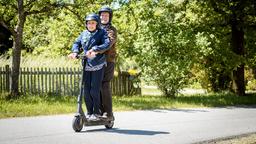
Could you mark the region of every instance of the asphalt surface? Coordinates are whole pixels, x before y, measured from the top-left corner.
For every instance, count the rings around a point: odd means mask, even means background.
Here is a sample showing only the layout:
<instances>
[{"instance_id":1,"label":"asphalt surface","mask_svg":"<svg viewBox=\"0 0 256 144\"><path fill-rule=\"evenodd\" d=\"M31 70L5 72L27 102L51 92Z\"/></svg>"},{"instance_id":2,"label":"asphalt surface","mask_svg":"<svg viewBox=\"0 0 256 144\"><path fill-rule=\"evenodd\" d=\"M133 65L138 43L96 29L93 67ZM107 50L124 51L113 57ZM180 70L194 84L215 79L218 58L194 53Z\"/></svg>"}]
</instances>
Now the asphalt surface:
<instances>
[{"instance_id":1,"label":"asphalt surface","mask_svg":"<svg viewBox=\"0 0 256 144\"><path fill-rule=\"evenodd\" d=\"M256 107L227 107L225 108L208 108L157 110L136 111L126 112L116 112L115 115L116 120L113 129L108 130L103 126L98 126L84 127L81 133L75 133L72 128L72 124L73 114L66 115L48 116L29 117L21 118L0 119L0 144L87 144L166 144L178 144L195 143L219 138L256 132Z\"/></svg>"}]
</instances>

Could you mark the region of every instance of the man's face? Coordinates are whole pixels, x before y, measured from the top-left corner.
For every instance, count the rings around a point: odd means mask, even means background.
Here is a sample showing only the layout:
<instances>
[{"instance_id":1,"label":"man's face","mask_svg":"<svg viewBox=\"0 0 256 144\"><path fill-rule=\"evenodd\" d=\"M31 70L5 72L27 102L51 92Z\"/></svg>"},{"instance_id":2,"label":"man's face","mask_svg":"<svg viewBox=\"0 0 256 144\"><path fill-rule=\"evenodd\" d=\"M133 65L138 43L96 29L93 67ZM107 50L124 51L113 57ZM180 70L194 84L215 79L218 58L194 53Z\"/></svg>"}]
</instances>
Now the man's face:
<instances>
[{"instance_id":1,"label":"man's face","mask_svg":"<svg viewBox=\"0 0 256 144\"><path fill-rule=\"evenodd\" d=\"M97 22L93 20L91 20L87 22L87 28L89 31L93 31L96 30Z\"/></svg>"},{"instance_id":2,"label":"man's face","mask_svg":"<svg viewBox=\"0 0 256 144\"><path fill-rule=\"evenodd\" d=\"M101 12L100 19L101 19L101 23L104 24L108 24L109 23L110 15L108 12Z\"/></svg>"}]
</instances>

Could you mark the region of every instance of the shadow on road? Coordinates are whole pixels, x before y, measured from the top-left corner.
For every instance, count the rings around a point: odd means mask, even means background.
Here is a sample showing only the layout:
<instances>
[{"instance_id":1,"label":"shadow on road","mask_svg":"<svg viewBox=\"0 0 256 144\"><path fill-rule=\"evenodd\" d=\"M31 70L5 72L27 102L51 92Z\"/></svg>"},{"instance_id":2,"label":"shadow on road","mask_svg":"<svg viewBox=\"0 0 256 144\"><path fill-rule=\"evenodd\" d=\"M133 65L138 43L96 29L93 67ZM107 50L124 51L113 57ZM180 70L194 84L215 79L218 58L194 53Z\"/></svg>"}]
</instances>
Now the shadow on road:
<instances>
[{"instance_id":1,"label":"shadow on road","mask_svg":"<svg viewBox=\"0 0 256 144\"><path fill-rule=\"evenodd\" d=\"M203 112L210 112L208 110L196 109L161 109L157 110L153 110L153 112L166 113L169 111L173 111L182 112L190 113Z\"/></svg>"},{"instance_id":2,"label":"shadow on road","mask_svg":"<svg viewBox=\"0 0 256 144\"><path fill-rule=\"evenodd\" d=\"M169 132L155 131L144 130L140 130L124 129L114 128L112 129L98 129L83 131L84 132L93 132L100 131L104 131L112 133L115 133L129 135L148 135L148 136L160 134L170 134Z\"/></svg>"}]
</instances>

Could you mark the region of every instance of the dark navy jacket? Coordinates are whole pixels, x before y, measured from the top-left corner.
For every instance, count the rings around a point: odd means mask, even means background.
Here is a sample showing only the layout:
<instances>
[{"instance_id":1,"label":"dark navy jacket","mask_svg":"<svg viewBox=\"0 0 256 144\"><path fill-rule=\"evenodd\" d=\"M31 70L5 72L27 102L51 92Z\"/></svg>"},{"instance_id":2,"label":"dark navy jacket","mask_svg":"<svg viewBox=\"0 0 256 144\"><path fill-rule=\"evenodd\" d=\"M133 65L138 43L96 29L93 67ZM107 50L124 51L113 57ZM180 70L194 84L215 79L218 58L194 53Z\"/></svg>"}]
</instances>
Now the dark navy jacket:
<instances>
[{"instance_id":1,"label":"dark navy jacket","mask_svg":"<svg viewBox=\"0 0 256 144\"><path fill-rule=\"evenodd\" d=\"M84 30L76 40L73 45L72 50L74 52L79 54L81 47L84 51L85 54L88 50L92 49L96 52L99 52L104 51L108 49L110 45L110 40L109 40L107 32L103 29L96 29L98 30L94 33L89 32L88 30ZM87 59L87 63L92 66L96 66L106 62L106 59L105 54L99 53L98 53L95 58L91 59Z\"/></svg>"}]
</instances>

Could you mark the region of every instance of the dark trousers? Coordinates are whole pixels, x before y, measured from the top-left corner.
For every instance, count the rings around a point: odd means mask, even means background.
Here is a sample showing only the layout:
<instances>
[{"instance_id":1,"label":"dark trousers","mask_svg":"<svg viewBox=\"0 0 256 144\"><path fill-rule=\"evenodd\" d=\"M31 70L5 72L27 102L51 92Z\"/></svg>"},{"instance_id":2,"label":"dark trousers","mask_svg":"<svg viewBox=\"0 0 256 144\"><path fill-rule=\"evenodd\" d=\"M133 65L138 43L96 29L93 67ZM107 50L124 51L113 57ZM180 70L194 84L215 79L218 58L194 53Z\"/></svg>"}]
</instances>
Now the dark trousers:
<instances>
[{"instance_id":1,"label":"dark trousers","mask_svg":"<svg viewBox=\"0 0 256 144\"><path fill-rule=\"evenodd\" d=\"M113 78L114 74L114 69L115 63L113 62L109 62L107 63L107 67L105 67L104 71L104 75L102 83L101 93L102 105L101 110L102 108L102 112L107 112L108 116L113 116L112 103L112 92L110 82Z\"/></svg>"},{"instance_id":2,"label":"dark trousers","mask_svg":"<svg viewBox=\"0 0 256 144\"><path fill-rule=\"evenodd\" d=\"M100 107L101 104L100 91L101 88L104 71L104 66L101 70L95 71L86 71L85 74L85 82L84 89L85 101L88 115L89 114L101 114Z\"/></svg>"}]
</instances>

